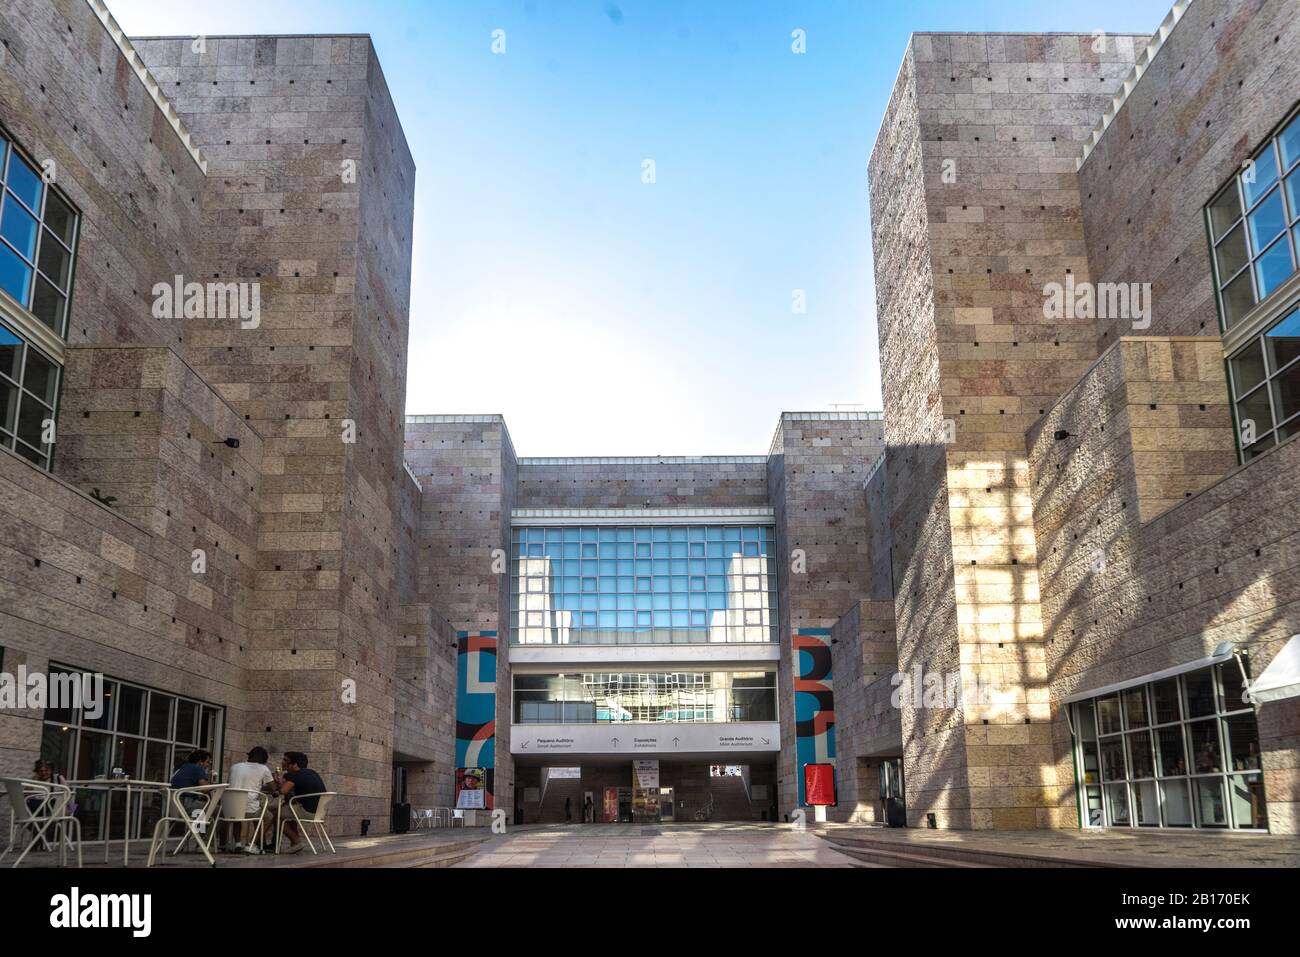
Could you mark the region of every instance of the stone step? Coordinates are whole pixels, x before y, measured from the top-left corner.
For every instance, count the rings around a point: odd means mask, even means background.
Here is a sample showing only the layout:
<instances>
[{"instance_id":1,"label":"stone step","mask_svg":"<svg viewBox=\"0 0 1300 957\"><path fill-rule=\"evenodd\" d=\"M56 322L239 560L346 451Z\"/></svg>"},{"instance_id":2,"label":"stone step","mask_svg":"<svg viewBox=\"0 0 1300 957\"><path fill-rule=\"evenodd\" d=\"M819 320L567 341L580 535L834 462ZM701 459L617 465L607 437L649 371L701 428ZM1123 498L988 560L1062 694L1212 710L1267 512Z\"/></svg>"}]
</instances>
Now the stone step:
<instances>
[{"instance_id":1,"label":"stone step","mask_svg":"<svg viewBox=\"0 0 1300 957\"><path fill-rule=\"evenodd\" d=\"M363 856L352 856L342 857L326 853L312 857L309 851L300 852L293 866L302 867L372 868L397 867L401 868L450 866L473 855L485 838L474 840L422 845L377 852Z\"/></svg>"},{"instance_id":2,"label":"stone step","mask_svg":"<svg viewBox=\"0 0 1300 957\"><path fill-rule=\"evenodd\" d=\"M934 868L982 868L992 866L987 864L949 860L945 860L929 856L905 853L891 849L866 849L832 841L831 843L838 852L852 858L857 862L856 866L867 867Z\"/></svg>"},{"instance_id":3,"label":"stone step","mask_svg":"<svg viewBox=\"0 0 1300 957\"><path fill-rule=\"evenodd\" d=\"M1095 867L1104 865L1048 853L1029 852L985 847L981 848L942 842L923 843L859 835L840 835L822 832L817 835L843 853L871 860L897 860L901 866L966 867Z\"/></svg>"}]
</instances>

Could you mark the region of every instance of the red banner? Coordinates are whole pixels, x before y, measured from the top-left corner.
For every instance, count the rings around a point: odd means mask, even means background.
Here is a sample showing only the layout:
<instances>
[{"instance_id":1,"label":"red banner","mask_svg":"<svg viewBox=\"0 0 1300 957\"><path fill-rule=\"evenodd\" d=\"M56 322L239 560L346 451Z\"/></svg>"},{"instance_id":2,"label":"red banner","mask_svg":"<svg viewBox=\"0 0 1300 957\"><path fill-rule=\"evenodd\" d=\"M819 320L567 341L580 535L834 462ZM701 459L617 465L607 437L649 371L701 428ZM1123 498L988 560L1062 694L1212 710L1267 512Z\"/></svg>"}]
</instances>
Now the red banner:
<instances>
[{"instance_id":1,"label":"red banner","mask_svg":"<svg viewBox=\"0 0 1300 957\"><path fill-rule=\"evenodd\" d=\"M836 804L834 776L834 764L805 764L804 769L804 775L806 802L808 806L827 805L832 805Z\"/></svg>"}]
</instances>

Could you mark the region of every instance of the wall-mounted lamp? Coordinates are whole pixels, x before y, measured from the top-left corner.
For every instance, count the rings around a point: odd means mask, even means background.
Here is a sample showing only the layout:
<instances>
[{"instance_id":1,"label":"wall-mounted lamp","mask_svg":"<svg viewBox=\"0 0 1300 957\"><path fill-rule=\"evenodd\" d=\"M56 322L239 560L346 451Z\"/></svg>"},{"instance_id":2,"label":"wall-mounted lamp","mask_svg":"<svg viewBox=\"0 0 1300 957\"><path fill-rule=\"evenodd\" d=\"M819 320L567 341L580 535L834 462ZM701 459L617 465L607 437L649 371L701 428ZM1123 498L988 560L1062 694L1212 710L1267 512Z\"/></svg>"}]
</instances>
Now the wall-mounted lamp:
<instances>
[{"instance_id":1,"label":"wall-mounted lamp","mask_svg":"<svg viewBox=\"0 0 1300 957\"><path fill-rule=\"evenodd\" d=\"M241 444L239 438L228 437L221 441L212 443L213 444L222 444L232 449L239 449Z\"/></svg>"},{"instance_id":2,"label":"wall-mounted lamp","mask_svg":"<svg viewBox=\"0 0 1300 957\"><path fill-rule=\"evenodd\" d=\"M1054 439L1057 441L1062 441L1073 436L1072 434L1066 430L1056 430L1054 433Z\"/></svg>"}]
</instances>

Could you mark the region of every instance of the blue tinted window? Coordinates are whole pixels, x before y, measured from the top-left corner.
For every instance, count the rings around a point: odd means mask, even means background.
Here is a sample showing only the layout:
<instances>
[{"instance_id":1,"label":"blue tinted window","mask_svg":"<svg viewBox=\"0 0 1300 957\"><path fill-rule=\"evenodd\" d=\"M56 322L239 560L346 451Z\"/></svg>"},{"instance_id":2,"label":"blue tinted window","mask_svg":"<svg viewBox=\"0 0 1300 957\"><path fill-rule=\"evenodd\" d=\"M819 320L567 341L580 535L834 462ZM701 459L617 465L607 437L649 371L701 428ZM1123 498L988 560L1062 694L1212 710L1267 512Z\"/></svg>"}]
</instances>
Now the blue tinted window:
<instances>
[{"instance_id":1,"label":"blue tinted window","mask_svg":"<svg viewBox=\"0 0 1300 957\"><path fill-rule=\"evenodd\" d=\"M43 186L40 175L16 153L11 151L6 185L33 211L39 212L41 208L41 194Z\"/></svg>"},{"instance_id":2,"label":"blue tinted window","mask_svg":"<svg viewBox=\"0 0 1300 957\"><path fill-rule=\"evenodd\" d=\"M25 263L8 247L0 243L0 287L18 302L27 304L30 290L32 269Z\"/></svg>"},{"instance_id":3,"label":"blue tinted window","mask_svg":"<svg viewBox=\"0 0 1300 957\"><path fill-rule=\"evenodd\" d=\"M512 640L518 643L617 643L766 642L775 641L775 563L767 557L773 530L764 526L592 526L582 527L516 529L513 540L527 543L526 550L514 549L512 592L516 604L511 614Z\"/></svg>"}]
</instances>

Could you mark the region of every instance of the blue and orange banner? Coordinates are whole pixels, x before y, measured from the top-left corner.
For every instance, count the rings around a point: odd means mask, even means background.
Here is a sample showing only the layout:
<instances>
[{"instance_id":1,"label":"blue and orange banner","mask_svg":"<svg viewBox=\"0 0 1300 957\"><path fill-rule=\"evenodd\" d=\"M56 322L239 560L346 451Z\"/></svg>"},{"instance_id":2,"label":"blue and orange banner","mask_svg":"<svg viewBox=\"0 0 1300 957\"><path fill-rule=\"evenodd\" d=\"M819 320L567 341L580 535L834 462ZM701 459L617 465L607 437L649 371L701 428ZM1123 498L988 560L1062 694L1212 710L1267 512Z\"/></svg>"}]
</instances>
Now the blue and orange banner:
<instances>
[{"instance_id":1,"label":"blue and orange banner","mask_svg":"<svg viewBox=\"0 0 1300 957\"><path fill-rule=\"evenodd\" d=\"M496 685L498 639L495 631L457 632L458 641L455 756L456 766L456 807L462 807L461 790L467 788L483 791L482 797L473 794L474 806L490 810L494 808Z\"/></svg>"},{"instance_id":2,"label":"blue and orange banner","mask_svg":"<svg viewBox=\"0 0 1300 957\"><path fill-rule=\"evenodd\" d=\"M800 807L809 805L804 768L809 765L833 765L835 758L835 718L832 680L831 629L805 628L796 630L792 641L794 656L794 708L796 727L796 762Z\"/></svg>"}]
</instances>

